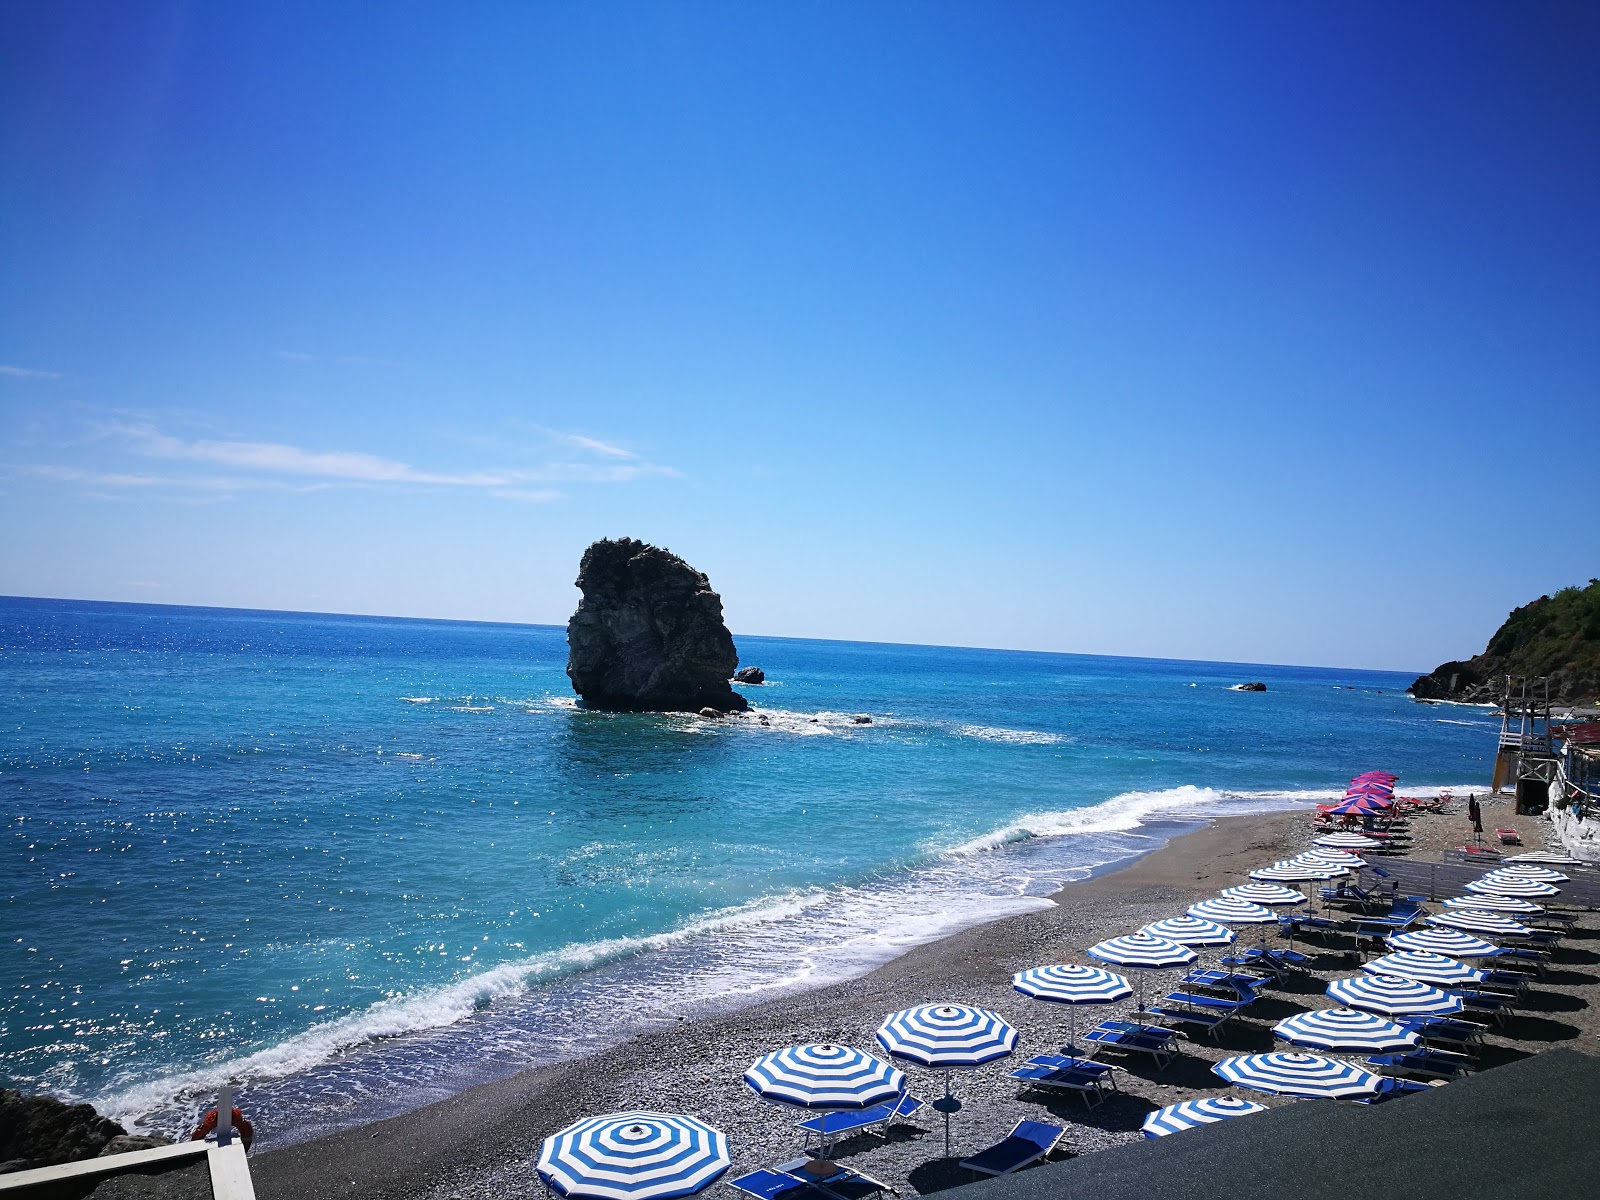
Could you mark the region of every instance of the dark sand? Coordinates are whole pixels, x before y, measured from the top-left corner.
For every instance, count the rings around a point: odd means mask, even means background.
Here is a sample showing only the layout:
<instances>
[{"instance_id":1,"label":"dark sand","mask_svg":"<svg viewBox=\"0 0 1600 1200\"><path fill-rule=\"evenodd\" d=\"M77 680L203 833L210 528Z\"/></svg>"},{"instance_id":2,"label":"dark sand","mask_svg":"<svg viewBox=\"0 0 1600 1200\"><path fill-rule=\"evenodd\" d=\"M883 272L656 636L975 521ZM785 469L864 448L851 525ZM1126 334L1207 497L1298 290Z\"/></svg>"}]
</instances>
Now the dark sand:
<instances>
[{"instance_id":1,"label":"dark sand","mask_svg":"<svg viewBox=\"0 0 1600 1200\"><path fill-rule=\"evenodd\" d=\"M1111 872L1061 890L1053 908L985 924L912 950L863 977L726 1014L652 1031L590 1058L528 1071L391 1119L262 1154L251 1164L261 1200L304 1200L308 1197L487 1197L543 1194L533 1168L542 1138L582 1116L641 1107L696 1115L728 1133L736 1173L792 1157L800 1151L794 1113L754 1100L740 1079L745 1066L761 1054L793 1043L833 1041L874 1050L873 1032L888 1011L933 1001L973 1004L995 1009L1022 1032L1015 1060L1060 1047L1068 1028L1065 1009L1021 997L1008 984L1014 971L1050 962L1084 962L1084 947L1169 915L1242 880L1248 870L1303 849L1311 836L1304 812L1222 819ZM1184 1054L1163 1072L1133 1061L1119 1079L1126 1094L1089 1111L1075 1096L1046 1103L1019 1096L1004 1061L958 1079L957 1093L967 1106L954 1120L953 1158L945 1159L941 1119L929 1111L884 1139L864 1136L838 1146L835 1156L907 1193L939 1190L973 1178L954 1162L998 1137L1024 1116L1069 1122L1068 1148L1079 1154L1140 1138L1139 1126L1150 1109L1187 1097L1225 1092L1208 1068L1220 1056L1273 1049L1271 1024L1304 1008L1326 1007L1323 982L1355 970L1337 949L1316 960L1317 977L1274 990L1217 1042L1184 1041ZM1598 953L1600 922L1586 915L1531 1009L1490 1038L1485 1067L1555 1044L1595 1049ZM1418 845L1452 841L1460 818L1420 817ZM912 1071L914 1091L929 1100L940 1091L936 1077Z\"/></svg>"}]
</instances>

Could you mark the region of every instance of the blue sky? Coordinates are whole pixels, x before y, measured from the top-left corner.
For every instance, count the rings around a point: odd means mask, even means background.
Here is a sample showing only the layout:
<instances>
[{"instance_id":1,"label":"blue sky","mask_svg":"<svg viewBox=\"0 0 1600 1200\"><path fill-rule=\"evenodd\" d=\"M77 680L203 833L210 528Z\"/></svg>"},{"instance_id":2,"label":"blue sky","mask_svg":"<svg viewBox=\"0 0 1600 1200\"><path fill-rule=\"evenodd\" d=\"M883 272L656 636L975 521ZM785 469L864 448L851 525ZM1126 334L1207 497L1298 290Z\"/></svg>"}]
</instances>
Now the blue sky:
<instances>
[{"instance_id":1,"label":"blue sky","mask_svg":"<svg viewBox=\"0 0 1600 1200\"><path fill-rule=\"evenodd\" d=\"M1598 573L1593 433L1600 392L1600 10L1579 4L846 4L45 4L0 4L0 593L547 622L566 620L580 551L595 537L632 535L667 545L712 576L736 632L1414 669L1478 650L1511 606Z\"/></svg>"}]
</instances>

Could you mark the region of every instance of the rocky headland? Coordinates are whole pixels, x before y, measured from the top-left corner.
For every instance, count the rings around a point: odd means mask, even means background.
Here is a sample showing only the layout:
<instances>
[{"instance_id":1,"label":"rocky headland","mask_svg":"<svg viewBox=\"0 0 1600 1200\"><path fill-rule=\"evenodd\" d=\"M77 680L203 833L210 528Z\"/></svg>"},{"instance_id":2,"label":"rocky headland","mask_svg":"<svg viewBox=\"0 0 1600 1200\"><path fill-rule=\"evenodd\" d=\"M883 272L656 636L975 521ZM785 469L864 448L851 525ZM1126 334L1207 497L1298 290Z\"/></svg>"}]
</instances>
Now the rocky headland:
<instances>
[{"instance_id":1,"label":"rocky headland","mask_svg":"<svg viewBox=\"0 0 1600 1200\"><path fill-rule=\"evenodd\" d=\"M711 588L708 578L670 551L629 538L596 541L584 552L576 584L583 596L568 625L569 659L566 673L586 707L615 711L699 712L708 709L718 713L747 710L748 702L729 685L738 665L737 649L723 619L721 597Z\"/></svg>"},{"instance_id":2,"label":"rocky headland","mask_svg":"<svg viewBox=\"0 0 1600 1200\"><path fill-rule=\"evenodd\" d=\"M1449 700L1470 703L1497 703L1502 697L1505 677L1550 679L1550 699L1561 704L1589 704L1600 700L1600 580L1591 580L1585 588L1566 588L1514 610L1490 640L1484 652L1467 660L1447 662L1412 682L1408 690L1418 700Z\"/></svg>"}]
</instances>

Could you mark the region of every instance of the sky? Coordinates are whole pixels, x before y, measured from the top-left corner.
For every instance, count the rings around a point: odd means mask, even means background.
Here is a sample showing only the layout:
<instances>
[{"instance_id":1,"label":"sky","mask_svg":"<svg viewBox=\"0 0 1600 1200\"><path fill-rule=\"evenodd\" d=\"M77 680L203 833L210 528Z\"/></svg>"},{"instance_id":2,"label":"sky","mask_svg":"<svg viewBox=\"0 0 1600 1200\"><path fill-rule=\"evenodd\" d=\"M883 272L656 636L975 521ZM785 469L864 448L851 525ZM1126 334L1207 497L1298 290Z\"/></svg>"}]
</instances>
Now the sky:
<instances>
[{"instance_id":1,"label":"sky","mask_svg":"<svg viewBox=\"0 0 1600 1200\"><path fill-rule=\"evenodd\" d=\"M1511 607L1600 573L1594 431L1600 400L1600 7L1575 3L842 3L124 3L0 0L0 594L557 623L574 609L577 560L594 538L629 535L666 546L709 575L736 633L1418 670L1479 651Z\"/></svg>"}]
</instances>

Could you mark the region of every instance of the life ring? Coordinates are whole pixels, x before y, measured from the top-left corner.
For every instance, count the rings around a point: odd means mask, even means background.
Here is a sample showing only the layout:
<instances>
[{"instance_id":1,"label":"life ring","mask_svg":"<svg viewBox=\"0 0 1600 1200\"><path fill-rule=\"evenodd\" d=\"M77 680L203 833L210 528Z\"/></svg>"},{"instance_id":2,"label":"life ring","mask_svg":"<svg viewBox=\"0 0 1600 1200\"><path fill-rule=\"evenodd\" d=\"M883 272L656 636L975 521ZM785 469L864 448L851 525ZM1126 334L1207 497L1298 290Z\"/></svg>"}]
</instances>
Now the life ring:
<instances>
[{"instance_id":1,"label":"life ring","mask_svg":"<svg viewBox=\"0 0 1600 1200\"><path fill-rule=\"evenodd\" d=\"M231 1124L238 1132L241 1141L246 1151L250 1150L253 1140L253 1127L236 1106L231 1111ZM192 1141L202 1141L216 1129L218 1117L217 1110L213 1108L206 1112L191 1136Z\"/></svg>"}]
</instances>

